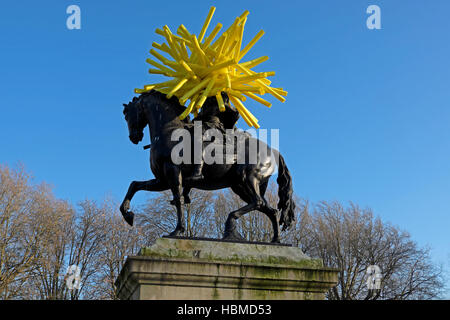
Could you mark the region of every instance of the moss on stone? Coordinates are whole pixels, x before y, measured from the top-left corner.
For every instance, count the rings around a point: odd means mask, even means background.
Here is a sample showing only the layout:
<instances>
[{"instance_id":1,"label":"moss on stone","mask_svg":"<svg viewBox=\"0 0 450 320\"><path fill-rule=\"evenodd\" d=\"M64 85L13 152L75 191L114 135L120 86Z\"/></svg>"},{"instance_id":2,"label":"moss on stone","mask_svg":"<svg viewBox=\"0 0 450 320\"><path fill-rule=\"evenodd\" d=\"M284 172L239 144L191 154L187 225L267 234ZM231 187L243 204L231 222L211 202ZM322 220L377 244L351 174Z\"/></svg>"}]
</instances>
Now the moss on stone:
<instances>
[{"instance_id":1,"label":"moss on stone","mask_svg":"<svg viewBox=\"0 0 450 320\"><path fill-rule=\"evenodd\" d=\"M142 256L160 258L170 258L193 259L208 262L229 262L245 264L260 265L287 265L302 268L316 268L324 266L321 259L304 259L296 261L283 257L273 256L268 256L264 258L257 258L245 256L232 255L228 257L218 257L213 254L202 255L201 258L195 258L193 252L193 251L173 249L168 249L164 252L160 250L155 250L150 247L141 248L140 255Z\"/></svg>"}]
</instances>

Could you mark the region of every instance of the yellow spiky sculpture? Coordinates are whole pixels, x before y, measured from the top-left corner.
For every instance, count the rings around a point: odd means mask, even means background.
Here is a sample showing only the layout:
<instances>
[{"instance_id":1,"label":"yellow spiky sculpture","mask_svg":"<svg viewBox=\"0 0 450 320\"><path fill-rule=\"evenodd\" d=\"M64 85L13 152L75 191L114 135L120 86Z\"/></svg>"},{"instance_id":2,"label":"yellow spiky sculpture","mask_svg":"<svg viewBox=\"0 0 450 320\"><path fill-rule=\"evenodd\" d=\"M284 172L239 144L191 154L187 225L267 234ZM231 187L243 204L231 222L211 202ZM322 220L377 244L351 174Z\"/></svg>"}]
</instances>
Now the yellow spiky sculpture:
<instances>
[{"instance_id":1,"label":"yellow spiky sculpture","mask_svg":"<svg viewBox=\"0 0 450 320\"><path fill-rule=\"evenodd\" d=\"M180 25L175 36L166 25L162 29L156 29L156 33L163 36L167 42L162 44L153 42L153 47L169 55L173 60L168 59L153 48L149 52L161 62L150 59L146 61L154 67L149 69L150 74L159 74L173 78L167 82L145 85L143 89L135 89L135 93L143 93L153 89L166 94L168 99L175 95L183 106L189 99L190 101L185 111L179 116L182 120L191 113L197 115L207 97L216 96L220 111L226 110L220 92L223 91L227 93L231 101L247 124L252 127L259 128L258 121L255 117L242 103L248 97L270 108L272 104L259 96L268 93L284 103L287 92L280 88L272 88L267 77L275 75L275 72L254 72L252 68L267 60L267 56L244 62L240 62L253 46L264 34L263 29L242 49L242 45L244 28L249 12L245 11L242 15L236 18L234 22L217 40L213 41L223 26L219 22L211 33L205 38L206 32L216 8L212 6L198 37L188 31L184 25Z\"/></svg>"}]
</instances>

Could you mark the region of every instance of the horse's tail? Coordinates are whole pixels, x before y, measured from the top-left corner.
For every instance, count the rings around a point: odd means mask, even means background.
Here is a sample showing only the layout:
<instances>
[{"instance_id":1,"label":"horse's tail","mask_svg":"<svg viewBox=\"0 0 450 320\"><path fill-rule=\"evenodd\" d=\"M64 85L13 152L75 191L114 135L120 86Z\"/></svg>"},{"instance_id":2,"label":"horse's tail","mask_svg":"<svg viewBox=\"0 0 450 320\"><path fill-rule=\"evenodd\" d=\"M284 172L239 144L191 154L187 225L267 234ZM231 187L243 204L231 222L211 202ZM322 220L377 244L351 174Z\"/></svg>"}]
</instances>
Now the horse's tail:
<instances>
[{"instance_id":1,"label":"horse's tail","mask_svg":"<svg viewBox=\"0 0 450 320\"><path fill-rule=\"evenodd\" d=\"M284 159L278 151L274 150L276 151L275 155L278 159L277 163L278 165L278 174L277 181L279 188L278 193L279 199L278 208L281 214L279 223L283 230L287 230L295 219L295 203L293 199L293 194L292 179L289 171L284 160Z\"/></svg>"}]
</instances>

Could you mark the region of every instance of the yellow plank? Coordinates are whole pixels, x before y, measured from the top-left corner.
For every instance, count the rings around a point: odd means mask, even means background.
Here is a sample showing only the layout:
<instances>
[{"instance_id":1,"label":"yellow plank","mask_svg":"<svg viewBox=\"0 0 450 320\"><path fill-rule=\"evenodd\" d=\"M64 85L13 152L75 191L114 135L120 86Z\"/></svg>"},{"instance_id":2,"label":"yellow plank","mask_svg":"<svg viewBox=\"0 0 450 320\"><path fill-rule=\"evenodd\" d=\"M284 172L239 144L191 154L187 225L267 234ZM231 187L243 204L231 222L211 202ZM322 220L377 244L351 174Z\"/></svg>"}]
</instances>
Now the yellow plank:
<instances>
[{"instance_id":1,"label":"yellow plank","mask_svg":"<svg viewBox=\"0 0 450 320\"><path fill-rule=\"evenodd\" d=\"M218 102L219 109L222 113L223 112L226 110L222 96L221 92L218 92L216 95L217 102Z\"/></svg>"},{"instance_id":2,"label":"yellow plank","mask_svg":"<svg viewBox=\"0 0 450 320\"><path fill-rule=\"evenodd\" d=\"M258 102L270 108L272 105L271 103L260 97L248 91L247 92L243 92L244 94Z\"/></svg>"},{"instance_id":3,"label":"yellow plank","mask_svg":"<svg viewBox=\"0 0 450 320\"><path fill-rule=\"evenodd\" d=\"M223 26L221 23L218 23L211 33L206 39L204 43L202 44L202 48L205 48L209 46L212 41L217 35Z\"/></svg>"},{"instance_id":4,"label":"yellow plank","mask_svg":"<svg viewBox=\"0 0 450 320\"><path fill-rule=\"evenodd\" d=\"M176 86L174 86L172 90L167 94L167 98L170 99L176 91L178 91L188 80L189 79L185 78L181 80L180 80Z\"/></svg>"},{"instance_id":5,"label":"yellow plank","mask_svg":"<svg viewBox=\"0 0 450 320\"><path fill-rule=\"evenodd\" d=\"M207 36L208 27L211 23L215 8L211 7L200 32L198 36L188 31L184 24L178 27L174 35L167 25L155 30L157 34L163 36L165 40L162 44L154 42L150 53L157 61L150 59L146 61L156 68L149 68L149 73L163 75L172 79L165 82L144 86L144 89L135 89L135 93L142 93L154 89L166 94L168 98L175 96L179 98L180 103L185 104L188 99L190 103L182 115L182 119L191 113L196 115L208 97L216 97L220 112L226 108L221 95L222 90L227 92L232 102L236 107L246 123L259 129L258 121L242 102L249 98L268 107L273 105L261 97L265 94L270 94L284 103L287 92L281 88L270 88L271 82L267 77L274 76L275 72L256 72L251 69L268 60L267 56L239 63L242 58L248 53L264 34L263 30L259 31L242 50L243 44L244 31L249 12L245 11L220 35L223 25L219 22Z\"/></svg>"},{"instance_id":6,"label":"yellow plank","mask_svg":"<svg viewBox=\"0 0 450 320\"><path fill-rule=\"evenodd\" d=\"M268 56L264 56L256 59L254 59L240 64L243 66L250 69L263 62L267 61L269 58Z\"/></svg>"},{"instance_id":7,"label":"yellow plank","mask_svg":"<svg viewBox=\"0 0 450 320\"><path fill-rule=\"evenodd\" d=\"M207 87L206 87L204 91L200 97L199 100L196 105L197 105L197 108L201 108L203 105L211 90L214 84L215 80L215 78L211 78L209 82Z\"/></svg>"},{"instance_id":8,"label":"yellow plank","mask_svg":"<svg viewBox=\"0 0 450 320\"><path fill-rule=\"evenodd\" d=\"M153 60L149 58L148 59L147 57L146 62L152 65L157 68L161 69L161 70L166 72L169 73L169 74L174 72L174 71L164 66Z\"/></svg>"},{"instance_id":9,"label":"yellow plank","mask_svg":"<svg viewBox=\"0 0 450 320\"><path fill-rule=\"evenodd\" d=\"M193 98L188 106L184 111L179 117L182 120L186 118L192 111L194 107L196 102L197 96L194 98Z\"/></svg>"},{"instance_id":10,"label":"yellow plank","mask_svg":"<svg viewBox=\"0 0 450 320\"><path fill-rule=\"evenodd\" d=\"M262 30L260 30L256 36L249 42L241 52L240 55L240 59L242 59L254 45L264 34L264 31Z\"/></svg>"},{"instance_id":11,"label":"yellow plank","mask_svg":"<svg viewBox=\"0 0 450 320\"><path fill-rule=\"evenodd\" d=\"M188 92L185 94L180 98L180 102L183 104L194 94L203 88L209 81L209 79L205 79L197 85Z\"/></svg>"},{"instance_id":12,"label":"yellow plank","mask_svg":"<svg viewBox=\"0 0 450 320\"><path fill-rule=\"evenodd\" d=\"M211 7L209 11L208 15L204 23L198 38L199 42L202 42L203 38L210 23L213 15L215 11L216 8L215 7Z\"/></svg>"}]
</instances>

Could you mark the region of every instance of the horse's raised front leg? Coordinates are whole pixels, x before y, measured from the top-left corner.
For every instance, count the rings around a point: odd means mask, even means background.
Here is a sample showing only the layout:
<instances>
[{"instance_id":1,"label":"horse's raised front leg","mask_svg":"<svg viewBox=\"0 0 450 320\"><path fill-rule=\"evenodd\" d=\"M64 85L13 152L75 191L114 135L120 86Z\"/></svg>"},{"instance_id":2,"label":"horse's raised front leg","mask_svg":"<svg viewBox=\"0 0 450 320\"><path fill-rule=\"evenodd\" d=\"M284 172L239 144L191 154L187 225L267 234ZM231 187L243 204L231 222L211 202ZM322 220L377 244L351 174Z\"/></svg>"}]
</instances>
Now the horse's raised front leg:
<instances>
[{"instance_id":1,"label":"horse's raised front leg","mask_svg":"<svg viewBox=\"0 0 450 320\"><path fill-rule=\"evenodd\" d=\"M174 231L170 233L170 236L179 236L184 234L185 230L184 223L185 225L184 217L184 213L182 209L181 201L182 187L182 177L180 168L178 166L171 164L166 164L165 169L165 175L167 179L167 183L172 192L173 196L173 200L170 202L176 207L177 213L177 225Z\"/></svg>"},{"instance_id":2,"label":"horse's raised front leg","mask_svg":"<svg viewBox=\"0 0 450 320\"><path fill-rule=\"evenodd\" d=\"M142 190L149 191L163 191L168 189L168 184L157 179L153 179L146 181L135 181L131 182L130 187L129 185L128 191L120 207L120 210L125 220L129 225L133 226L134 214L132 211L129 211L130 207L130 202L135 194L137 192Z\"/></svg>"}]
</instances>

